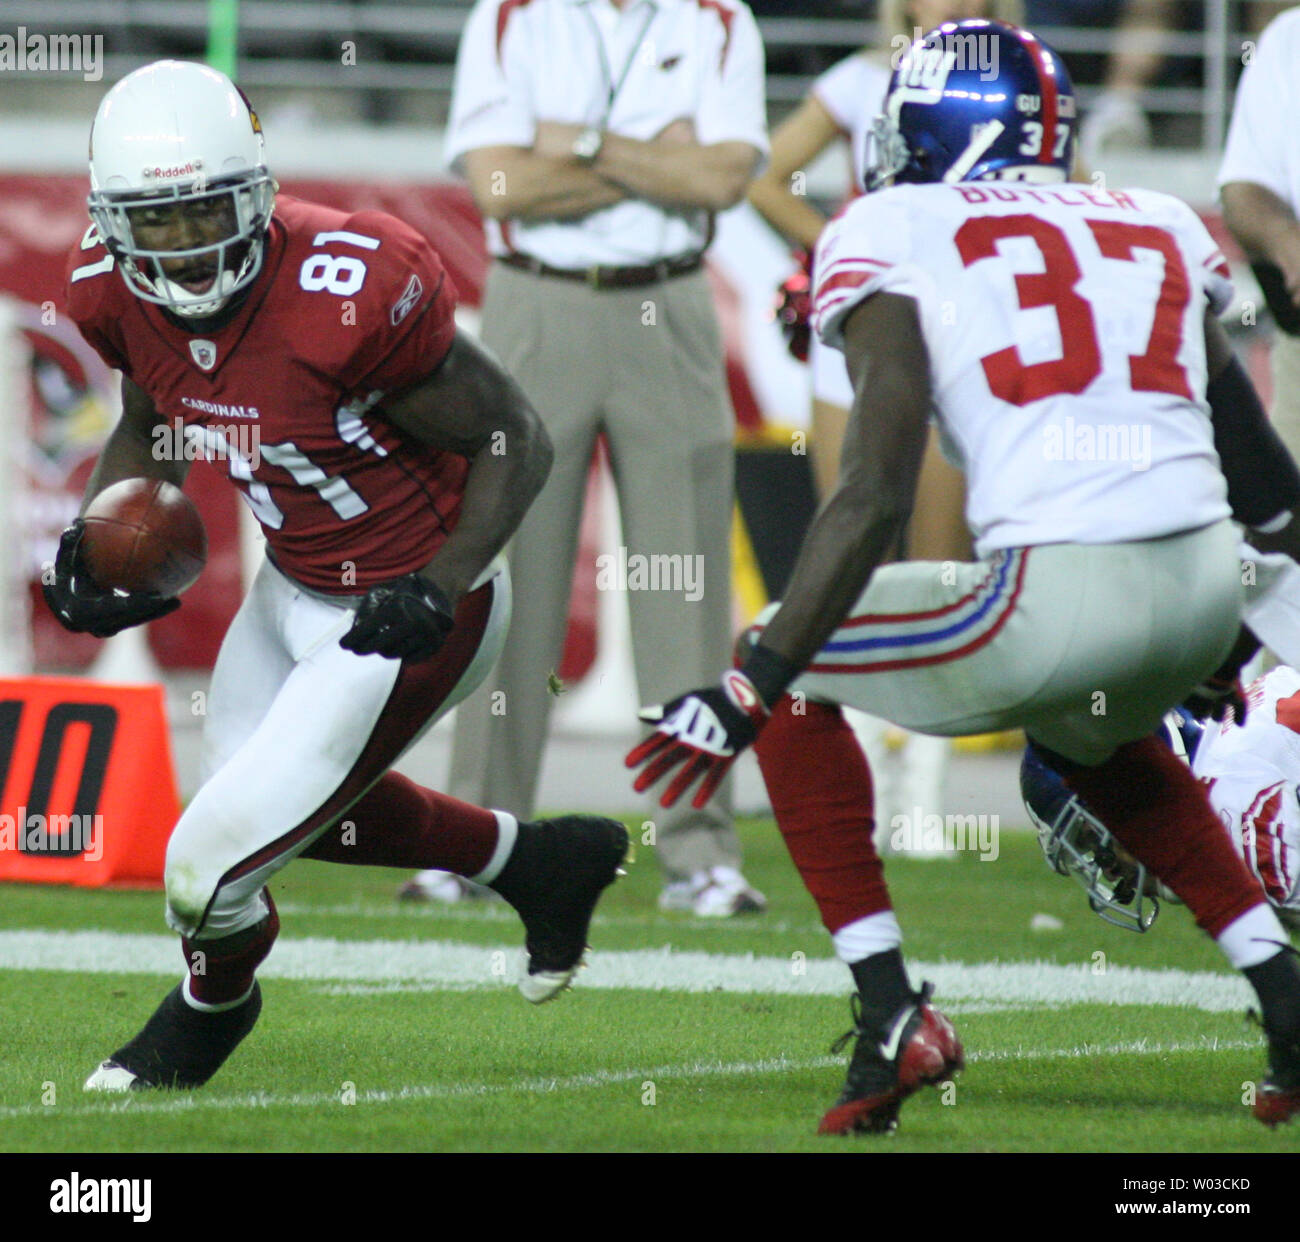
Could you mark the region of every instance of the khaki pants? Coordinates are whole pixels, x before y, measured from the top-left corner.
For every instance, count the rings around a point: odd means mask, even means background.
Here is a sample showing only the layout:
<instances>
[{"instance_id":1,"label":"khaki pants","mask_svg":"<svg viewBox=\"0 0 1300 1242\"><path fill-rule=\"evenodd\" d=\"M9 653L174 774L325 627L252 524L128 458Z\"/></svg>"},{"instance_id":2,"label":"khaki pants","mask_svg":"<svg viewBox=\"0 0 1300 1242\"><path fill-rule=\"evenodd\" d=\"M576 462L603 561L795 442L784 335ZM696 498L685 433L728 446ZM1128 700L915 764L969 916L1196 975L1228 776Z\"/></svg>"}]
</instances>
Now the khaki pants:
<instances>
[{"instance_id":1,"label":"khaki pants","mask_svg":"<svg viewBox=\"0 0 1300 1242\"><path fill-rule=\"evenodd\" d=\"M1278 433L1294 458L1300 461L1300 338L1292 337L1279 331L1275 335L1269 351L1274 385L1271 419Z\"/></svg>"},{"instance_id":2,"label":"khaki pants","mask_svg":"<svg viewBox=\"0 0 1300 1242\"><path fill-rule=\"evenodd\" d=\"M733 416L726 390L721 336L705 274L699 272L640 288L598 291L576 282L539 276L497 264L490 271L483 310L483 337L537 407L556 449L552 475L518 531L510 550L515 618L494 675L458 712L449 793L464 800L531 818L552 703L547 681L561 659L588 470L598 434L606 435L628 556L690 557L699 577L690 590L628 590L631 630L641 704L660 703L687 687L714 682L731 659L730 527L733 504ZM660 862L671 881L717 864L739 864L739 847L731 826L728 788L704 809L650 810ZM639 705L627 703L629 722Z\"/></svg>"}]
</instances>

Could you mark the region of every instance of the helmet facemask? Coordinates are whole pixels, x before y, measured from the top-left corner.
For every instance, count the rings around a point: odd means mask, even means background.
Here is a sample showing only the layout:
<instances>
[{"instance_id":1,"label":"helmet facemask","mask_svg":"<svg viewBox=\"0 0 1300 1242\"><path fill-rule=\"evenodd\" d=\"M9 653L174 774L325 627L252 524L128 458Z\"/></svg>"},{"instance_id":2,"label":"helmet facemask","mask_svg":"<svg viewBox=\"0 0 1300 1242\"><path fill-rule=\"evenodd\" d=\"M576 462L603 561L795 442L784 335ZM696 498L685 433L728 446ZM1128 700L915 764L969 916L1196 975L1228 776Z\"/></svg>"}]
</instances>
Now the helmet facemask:
<instances>
[{"instance_id":1,"label":"helmet facemask","mask_svg":"<svg viewBox=\"0 0 1300 1242\"><path fill-rule=\"evenodd\" d=\"M1123 849L1104 825L1073 796L1066 800L1050 822L1041 818L1032 806L1028 808L1035 825L1046 861L1057 873L1075 878L1087 892L1090 908L1105 921L1119 927L1140 933L1148 930L1158 917L1159 901L1150 890L1154 887L1144 866Z\"/></svg>"},{"instance_id":2,"label":"helmet facemask","mask_svg":"<svg viewBox=\"0 0 1300 1242\"><path fill-rule=\"evenodd\" d=\"M201 179L154 190L105 191L93 188L88 200L89 212L108 250L115 256L128 286L135 295L187 318L209 317L224 308L234 295L251 284L260 271L264 253L264 239L273 208L276 184L263 168L206 183ZM202 218L205 208L216 214L223 200L228 205L231 230L225 237L187 249L150 249L138 242L135 229L143 226L144 213L161 208L191 212ZM163 262L172 265L190 259L196 267L213 267L213 276L207 289L196 293L169 277Z\"/></svg>"},{"instance_id":3,"label":"helmet facemask","mask_svg":"<svg viewBox=\"0 0 1300 1242\"><path fill-rule=\"evenodd\" d=\"M1160 898L1171 896L1135 857L1129 854L1107 828L1075 795L1044 753L1032 743L1026 748L1020 771L1021 793L1047 863L1056 873L1072 877L1085 889L1091 909L1107 922L1130 931L1145 932L1157 920Z\"/></svg>"}]
</instances>

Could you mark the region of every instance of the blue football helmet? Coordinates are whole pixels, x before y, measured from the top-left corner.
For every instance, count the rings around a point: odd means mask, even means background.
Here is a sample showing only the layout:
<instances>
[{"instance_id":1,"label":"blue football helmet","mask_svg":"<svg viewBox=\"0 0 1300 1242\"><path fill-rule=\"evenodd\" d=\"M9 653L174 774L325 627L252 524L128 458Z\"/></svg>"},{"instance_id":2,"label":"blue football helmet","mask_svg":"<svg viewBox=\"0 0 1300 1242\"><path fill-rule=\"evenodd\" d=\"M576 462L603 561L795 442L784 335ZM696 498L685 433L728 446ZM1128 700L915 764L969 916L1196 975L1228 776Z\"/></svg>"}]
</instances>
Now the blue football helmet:
<instances>
[{"instance_id":1,"label":"blue football helmet","mask_svg":"<svg viewBox=\"0 0 1300 1242\"><path fill-rule=\"evenodd\" d=\"M1128 854L1096 816L1074 794L1044 752L1031 742L1023 754L1020 777L1022 795L1048 866L1060 874L1073 876L1086 890L1090 906L1104 921L1131 931L1144 932L1157 920L1161 899L1177 903L1177 897L1146 871L1145 866ZM1191 765L1204 728L1184 707L1167 713L1156 735L1180 758Z\"/></svg>"},{"instance_id":2,"label":"blue football helmet","mask_svg":"<svg viewBox=\"0 0 1300 1242\"><path fill-rule=\"evenodd\" d=\"M974 181L994 179L1057 183L1067 180L1073 165L1077 125L1076 101L1068 73L1058 54L1031 33L999 21L981 19L944 23L911 46L893 72L882 113L872 130L873 165L867 172L867 189L874 190L895 184Z\"/></svg>"}]
</instances>

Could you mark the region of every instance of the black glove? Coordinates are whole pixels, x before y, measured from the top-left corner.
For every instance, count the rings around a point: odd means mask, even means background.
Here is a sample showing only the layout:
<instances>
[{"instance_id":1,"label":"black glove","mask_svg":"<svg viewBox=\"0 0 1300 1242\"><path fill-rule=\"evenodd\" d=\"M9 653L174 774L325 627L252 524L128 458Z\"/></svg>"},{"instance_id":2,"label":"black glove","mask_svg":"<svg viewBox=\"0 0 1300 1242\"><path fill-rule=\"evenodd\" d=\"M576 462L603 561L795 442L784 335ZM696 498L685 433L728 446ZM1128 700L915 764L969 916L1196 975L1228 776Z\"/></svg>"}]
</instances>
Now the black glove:
<instances>
[{"instance_id":1,"label":"black glove","mask_svg":"<svg viewBox=\"0 0 1300 1242\"><path fill-rule=\"evenodd\" d=\"M440 649L454 625L453 611L447 598L440 588L416 573L371 587L357 611L352 627L340 640L341 646L359 655L376 654L395 659L423 660L431 657Z\"/></svg>"},{"instance_id":2,"label":"black glove","mask_svg":"<svg viewBox=\"0 0 1300 1242\"><path fill-rule=\"evenodd\" d=\"M1260 649L1260 639L1243 623L1232 649L1219 667L1192 691L1183 704L1198 720L1210 718L1221 722L1227 719L1230 711L1235 723L1240 726L1246 723L1247 706L1240 678L1241 669Z\"/></svg>"},{"instance_id":3,"label":"black glove","mask_svg":"<svg viewBox=\"0 0 1300 1242\"><path fill-rule=\"evenodd\" d=\"M170 613L180 606L180 599L164 597L157 592L102 588L93 581L85 565L80 546L85 527L84 521L78 517L62 534L55 560L53 582L42 582L43 594L51 610L62 625L72 632L88 632L98 638L107 638L126 628L149 621Z\"/></svg>"},{"instance_id":4,"label":"black glove","mask_svg":"<svg viewBox=\"0 0 1300 1242\"><path fill-rule=\"evenodd\" d=\"M1230 718L1239 726L1245 724L1247 717L1247 708L1242 685L1238 678L1228 680L1213 674L1197 686L1182 705L1198 720L1212 719L1220 723Z\"/></svg>"}]
</instances>

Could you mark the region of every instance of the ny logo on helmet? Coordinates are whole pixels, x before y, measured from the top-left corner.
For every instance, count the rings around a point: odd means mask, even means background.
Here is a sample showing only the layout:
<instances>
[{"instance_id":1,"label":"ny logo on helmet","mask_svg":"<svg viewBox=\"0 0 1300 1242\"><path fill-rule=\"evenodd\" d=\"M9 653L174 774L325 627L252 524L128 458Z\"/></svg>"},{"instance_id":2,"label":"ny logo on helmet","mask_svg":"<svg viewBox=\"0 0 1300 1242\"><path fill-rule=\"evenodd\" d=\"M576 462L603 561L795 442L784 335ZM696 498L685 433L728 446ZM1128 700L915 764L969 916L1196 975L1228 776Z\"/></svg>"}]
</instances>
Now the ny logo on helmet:
<instances>
[{"instance_id":1,"label":"ny logo on helmet","mask_svg":"<svg viewBox=\"0 0 1300 1242\"><path fill-rule=\"evenodd\" d=\"M908 88L939 92L943 90L952 71L978 70L981 80L990 81L998 74L999 48L998 40L981 33L945 33L940 39L903 49L903 54L894 64L900 70L898 84Z\"/></svg>"}]
</instances>

